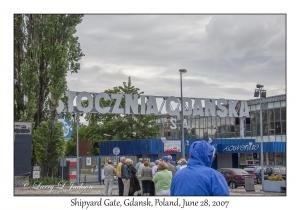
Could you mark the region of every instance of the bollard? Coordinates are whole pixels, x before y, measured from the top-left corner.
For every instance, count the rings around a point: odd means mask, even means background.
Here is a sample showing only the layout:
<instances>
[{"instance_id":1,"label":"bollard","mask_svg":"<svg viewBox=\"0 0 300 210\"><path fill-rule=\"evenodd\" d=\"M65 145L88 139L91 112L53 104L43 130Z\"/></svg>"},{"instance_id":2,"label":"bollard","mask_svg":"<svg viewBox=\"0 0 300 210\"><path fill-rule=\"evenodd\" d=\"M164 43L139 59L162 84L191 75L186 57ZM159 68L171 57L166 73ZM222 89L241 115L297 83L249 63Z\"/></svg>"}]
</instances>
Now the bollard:
<instances>
[{"instance_id":1,"label":"bollard","mask_svg":"<svg viewBox=\"0 0 300 210\"><path fill-rule=\"evenodd\" d=\"M253 178L245 178L245 189L247 192L250 191L255 191L254 182Z\"/></svg>"}]
</instances>

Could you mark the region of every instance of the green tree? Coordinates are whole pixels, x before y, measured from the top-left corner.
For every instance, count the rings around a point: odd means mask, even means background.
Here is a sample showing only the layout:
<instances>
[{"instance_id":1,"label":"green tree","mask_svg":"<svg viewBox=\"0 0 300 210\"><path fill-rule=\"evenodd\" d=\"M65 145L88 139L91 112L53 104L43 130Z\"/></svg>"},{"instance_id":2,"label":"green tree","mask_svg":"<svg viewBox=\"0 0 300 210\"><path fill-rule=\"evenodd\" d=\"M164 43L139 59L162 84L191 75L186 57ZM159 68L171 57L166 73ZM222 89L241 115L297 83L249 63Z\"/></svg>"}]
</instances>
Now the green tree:
<instances>
[{"instance_id":1,"label":"green tree","mask_svg":"<svg viewBox=\"0 0 300 210\"><path fill-rule=\"evenodd\" d=\"M76 156L76 142L75 138L70 138L65 144L65 151L64 156Z\"/></svg>"},{"instance_id":2,"label":"green tree","mask_svg":"<svg viewBox=\"0 0 300 210\"><path fill-rule=\"evenodd\" d=\"M35 153L37 161L40 163L42 171L42 176L49 176L53 177L57 171L57 167L60 161L64 155L64 138L62 129L62 125L60 122L55 124L55 126L51 131L51 124L50 120L46 121L43 121L40 125L35 131L33 137L35 144L35 149L36 147Z\"/></svg>"},{"instance_id":3,"label":"green tree","mask_svg":"<svg viewBox=\"0 0 300 210\"><path fill-rule=\"evenodd\" d=\"M75 35L76 31L76 27L82 20L83 15L65 15L35 14L25 15L18 14L14 16L14 66L15 120L25 120L34 122L35 128L44 120L50 118L53 127L57 120L56 108L58 105L58 100L62 98L67 89L65 76L69 70L72 73L77 73L80 68L79 59L83 56L78 39Z\"/></svg>"},{"instance_id":4,"label":"green tree","mask_svg":"<svg viewBox=\"0 0 300 210\"><path fill-rule=\"evenodd\" d=\"M157 116L149 115L136 115L102 114L91 113L87 114L85 118L89 123L87 127L86 139L92 142L93 148L91 148L91 155L98 155L99 149L99 142L105 140L122 140L145 139L154 138L159 136L159 128L156 122L158 118ZM135 94L140 95L145 92L140 92L140 89L132 86L131 79L132 78L128 77L128 82L123 82L123 86L118 86L111 89L106 90L105 93L110 94ZM115 103L115 100L112 100L112 102L101 99L101 103L105 106L109 106L113 107ZM125 106L125 99L123 98L120 105L124 108ZM105 136L102 134L108 134L111 136Z\"/></svg>"},{"instance_id":5,"label":"green tree","mask_svg":"<svg viewBox=\"0 0 300 210\"><path fill-rule=\"evenodd\" d=\"M81 51L80 45L78 39L75 35L76 31L76 26L82 21L83 15L43 14L29 14L27 15L19 14L14 15L14 112L14 121L31 121L33 124L33 129L37 129L43 121L50 119L50 135L54 135L53 132L57 122L58 115L56 109L59 100L64 98L64 94L67 89L66 76L67 72L76 73L80 70L79 60L84 55ZM35 140L33 143L33 163L35 160L35 149L39 149L35 145Z\"/></svg>"}]
</instances>

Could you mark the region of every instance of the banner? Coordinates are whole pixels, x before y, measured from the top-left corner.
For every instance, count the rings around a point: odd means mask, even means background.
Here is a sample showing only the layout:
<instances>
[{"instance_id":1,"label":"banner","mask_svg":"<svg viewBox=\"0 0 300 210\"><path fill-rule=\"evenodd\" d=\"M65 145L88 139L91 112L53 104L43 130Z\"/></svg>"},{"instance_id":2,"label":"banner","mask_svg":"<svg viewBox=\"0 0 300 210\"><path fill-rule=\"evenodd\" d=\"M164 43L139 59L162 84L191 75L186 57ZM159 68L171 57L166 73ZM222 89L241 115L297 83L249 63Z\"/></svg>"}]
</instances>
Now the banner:
<instances>
[{"instance_id":1,"label":"banner","mask_svg":"<svg viewBox=\"0 0 300 210\"><path fill-rule=\"evenodd\" d=\"M69 120L69 119L64 117L61 115L60 114L58 121L61 122L62 122L62 128L64 133L64 137L65 141L68 141L71 137L73 130L72 124Z\"/></svg>"},{"instance_id":2,"label":"banner","mask_svg":"<svg viewBox=\"0 0 300 210\"><path fill-rule=\"evenodd\" d=\"M181 151L181 141L165 141L164 146L164 152L167 153L180 153Z\"/></svg>"}]
</instances>

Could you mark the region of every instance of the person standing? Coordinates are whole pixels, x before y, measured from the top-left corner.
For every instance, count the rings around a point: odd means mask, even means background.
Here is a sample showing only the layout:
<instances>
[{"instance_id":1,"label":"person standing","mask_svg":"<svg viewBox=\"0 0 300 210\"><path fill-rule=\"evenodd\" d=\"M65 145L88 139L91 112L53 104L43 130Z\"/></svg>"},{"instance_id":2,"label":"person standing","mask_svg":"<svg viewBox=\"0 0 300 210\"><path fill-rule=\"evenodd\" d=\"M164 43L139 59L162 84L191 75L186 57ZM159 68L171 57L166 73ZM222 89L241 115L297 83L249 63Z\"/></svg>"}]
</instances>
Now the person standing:
<instances>
[{"instance_id":1,"label":"person standing","mask_svg":"<svg viewBox=\"0 0 300 210\"><path fill-rule=\"evenodd\" d=\"M145 196L149 196L150 194L151 185L152 179L152 170L149 166L149 161L145 161L144 164L145 167L142 169L141 174L142 185L143 195Z\"/></svg>"},{"instance_id":2,"label":"person standing","mask_svg":"<svg viewBox=\"0 0 300 210\"><path fill-rule=\"evenodd\" d=\"M187 167L187 161L184 159L181 160L181 165L180 170L186 167Z\"/></svg>"},{"instance_id":3,"label":"person standing","mask_svg":"<svg viewBox=\"0 0 300 210\"><path fill-rule=\"evenodd\" d=\"M159 160L156 160L153 165L154 166L150 167L152 170L152 177L154 177L157 172L158 168L157 170L157 166L159 162ZM155 184L152 180L151 182L150 192L150 196L155 196Z\"/></svg>"},{"instance_id":4,"label":"person standing","mask_svg":"<svg viewBox=\"0 0 300 210\"><path fill-rule=\"evenodd\" d=\"M139 166L142 164L143 164L143 159L141 158L138 159L140 160L136 163L135 168L138 173Z\"/></svg>"},{"instance_id":5,"label":"person standing","mask_svg":"<svg viewBox=\"0 0 300 210\"><path fill-rule=\"evenodd\" d=\"M167 164L163 161L160 161L158 165L158 171L152 180L155 184L156 194L156 196L169 196L170 194L170 187L172 179L172 172L168 170L168 168Z\"/></svg>"},{"instance_id":6,"label":"person standing","mask_svg":"<svg viewBox=\"0 0 300 210\"><path fill-rule=\"evenodd\" d=\"M118 184L119 192L119 196L123 196L124 190L124 185L122 179L121 172L121 168L123 164L124 162L125 164L125 157L121 157L120 160L121 161L117 164L116 175L118 178Z\"/></svg>"},{"instance_id":7,"label":"person standing","mask_svg":"<svg viewBox=\"0 0 300 210\"><path fill-rule=\"evenodd\" d=\"M133 196L135 192L141 190L140 186L139 181L136 175L136 169L133 165L133 161L131 161L128 166L130 170L131 174L130 183L129 194L127 195L132 196Z\"/></svg>"},{"instance_id":8,"label":"person standing","mask_svg":"<svg viewBox=\"0 0 300 210\"><path fill-rule=\"evenodd\" d=\"M181 160L179 160L176 164L176 169L177 171L180 170L181 166Z\"/></svg>"},{"instance_id":9,"label":"person standing","mask_svg":"<svg viewBox=\"0 0 300 210\"><path fill-rule=\"evenodd\" d=\"M112 166L112 162L113 161L109 160L107 165L104 168L105 180L104 178L105 190L105 196L109 195L110 197L112 194L113 186L113 182L114 176L116 173L116 169Z\"/></svg>"},{"instance_id":10,"label":"person standing","mask_svg":"<svg viewBox=\"0 0 300 210\"><path fill-rule=\"evenodd\" d=\"M194 142L190 147L189 152L188 166L179 170L175 175L172 180L171 185L171 195L174 196L229 196L228 185L224 177L221 173L214 169L210 167L213 159L214 153L214 149L206 140L203 140Z\"/></svg>"},{"instance_id":11,"label":"person standing","mask_svg":"<svg viewBox=\"0 0 300 210\"><path fill-rule=\"evenodd\" d=\"M139 179L139 182L141 190L136 194L139 196L141 196L143 192L143 189L141 177L141 173L142 169L146 166L144 166L144 161L145 163L148 159L146 158L143 160L142 161L139 167L138 166L137 174L136 174Z\"/></svg>"},{"instance_id":12,"label":"person standing","mask_svg":"<svg viewBox=\"0 0 300 210\"><path fill-rule=\"evenodd\" d=\"M172 172L172 176L173 178L176 172L176 167L175 166L171 164L169 160L170 160L168 156L163 156L161 159L161 161L163 161L167 164L168 168L168 170Z\"/></svg>"},{"instance_id":13,"label":"person standing","mask_svg":"<svg viewBox=\"0 0 300 210\"><path fill-rule=\"evenodd\" d=\"M129 167L127 166L131 163L131 159L127 159L126 158L125 163L122 164L121 171L121 175L124 186L123 196L128 196L129 192L130 184L131 173Z\"/></svg>"},{"instance_id":14,"label":"person standing","mask_svg":"<svg viewBox=\"0 0 300 210\"><path fill-rule=\"evenodd\" d=\"M176 167L176 162L172 160L172 156L170 155L166 156L170 159L169 160L168 162L174 166Z\"/></svg>"}]
</instances>

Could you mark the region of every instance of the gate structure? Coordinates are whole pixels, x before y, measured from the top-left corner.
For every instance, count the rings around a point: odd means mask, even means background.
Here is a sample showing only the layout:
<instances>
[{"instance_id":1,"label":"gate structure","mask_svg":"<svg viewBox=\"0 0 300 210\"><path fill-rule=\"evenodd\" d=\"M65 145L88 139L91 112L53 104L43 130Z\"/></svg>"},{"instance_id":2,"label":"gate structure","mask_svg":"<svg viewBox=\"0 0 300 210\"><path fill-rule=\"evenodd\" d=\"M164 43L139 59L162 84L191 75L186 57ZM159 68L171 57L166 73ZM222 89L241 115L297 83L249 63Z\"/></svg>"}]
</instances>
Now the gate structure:
<instances>
[{"instance_id":1,"label":"gate structure","mask_svg":"<svg viewBox=\"0 0 300 210\"><path fill-rule=\"evenodd\" d=\"M99 170L101 167L100 163L101 161L100 156L80 156L79 159L79 183L95 183L100 182L100 170ZM69 157L65 157L66 161L70 161L70 165L69 174L70 179L69 181L74 183L76 182L77 174L76 172L77 166L76 156L67 156Z\"/></svg>"}]
</instances>

